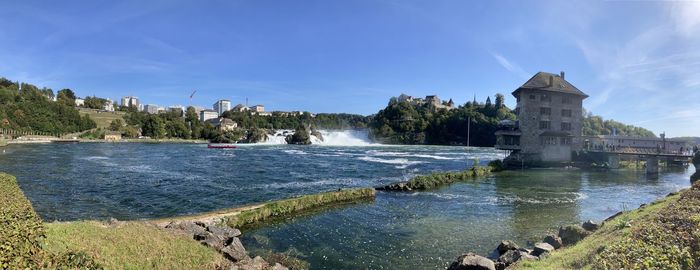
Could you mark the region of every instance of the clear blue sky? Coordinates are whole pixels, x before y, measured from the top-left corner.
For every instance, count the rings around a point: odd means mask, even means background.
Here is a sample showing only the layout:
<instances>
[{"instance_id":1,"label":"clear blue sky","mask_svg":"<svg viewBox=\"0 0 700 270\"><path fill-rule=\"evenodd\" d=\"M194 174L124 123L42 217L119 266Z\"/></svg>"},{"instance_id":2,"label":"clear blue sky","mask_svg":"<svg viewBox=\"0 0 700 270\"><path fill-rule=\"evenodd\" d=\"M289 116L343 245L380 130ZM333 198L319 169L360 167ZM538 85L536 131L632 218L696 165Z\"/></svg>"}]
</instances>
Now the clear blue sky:
<instances>
[{"instance_id":1,"label":"clear blue sky","mask_svg":"<svg viewBox=\"0 0 700 270\"><path fill-rule=\"evenodd\" d=\"M251 104L265 104L268 110L298 110L371 114L384 107L390 97L405 93L417 96L436 94L445 99L451 97L460 105L476 95L480 101L498 92L506 94L508 106L515 104L511 92L537 71L557 72L564 70L569 81L591 96L583 105L593 113L675 136L700 135L700 3L689 1L368 1L361 0L339 1L34 1L3 1L0 14L0 76L53 88L71 88L80 96L93 95L115 99L125 95L137 95L143 102L162 105L187 104L187 97L194 88L198 91L192 104L210 106L218 98L231 99L233 103L243 103L248 96Z\"/></svg>"}]
</instances>

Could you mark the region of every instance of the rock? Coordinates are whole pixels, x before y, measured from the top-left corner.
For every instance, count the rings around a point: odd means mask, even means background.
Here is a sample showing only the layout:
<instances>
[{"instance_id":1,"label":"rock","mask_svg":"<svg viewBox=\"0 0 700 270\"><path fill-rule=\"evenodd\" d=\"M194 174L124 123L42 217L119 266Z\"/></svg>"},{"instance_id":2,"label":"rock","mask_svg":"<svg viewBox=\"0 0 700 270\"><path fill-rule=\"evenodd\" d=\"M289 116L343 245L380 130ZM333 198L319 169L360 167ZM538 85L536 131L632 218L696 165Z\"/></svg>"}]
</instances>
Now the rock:
<instances>
[{"instance_id":1,"label":"rock","mask_svg":"<svg viewBox=\"0 0 700 270\"><path fill-rule=\"evenodd\" d=\"M220 226L210 225L205 229L214 235L220 238L223 242L227 243L231 243L230 242L232 238L240 236L241 234L240 230L226 226Z\"/></svg>"},{"instance_id":2,"label":"rock","mask_svg":"<svg viewBox=\"0 0 700 270\"><path fill-rule=\"evenodd\" d=\"M251 259L249 258L245 260L241 261L238 262L231 267L231 270L261 270L268 269L269 265L266 261L259 256L254 257L256 258Z\"/></svg>"},{"instance_id":3,"label":"rock","mask_svg":"<svg viewBox=\"0 0 700 270\"><path fill-rule=\"evenodd\" d=\"M274 263L276 264L270 269L275 270L288 270L290 269L278 263Z\"/></svg>"},{"instance_id":4,"label":"rock","mask_svg":"<svg viewBox=\"0 0 700 270\"><path fill-rule=\"evenodd\" d=\"M604 220L606 222L611 220L623 214L623 212L619 211L621 212L618 212L615 214L609 217Z\"/></svg>"},{"instance_id":5,"label":"rock","mask_svg":"<svg viewBox=\"0 0 700 270\"><path fill-rule=\"evenodd\" d=\"M205 236L204 235L204 239L200 240L203 245L213 248L217 250L221 250L224 246L224 241L220 238L217 236L210 233Z\"/></svg>"},{"instance_id":6,"label":"rock","mask_svg":"<svg viewBox=\"0 0 700 270\"><path fill-rule=\"evenodd\" d=\"M562 247L562 239L555 235L551 234L544 237L543 242L548 244L555 248L556 249L558 249Z\"/></svg>"},{"instance_id":7,"label":"rock","mask_svg":"<svg viewBox=\"0 0 700 270\"><path fill-rule=\"evenodd\" d=\"M539 257L531 255L532 254L523 254L525 253L521 254L521 260L538 260L539 258Z\"/></svg>"},{"instance_id":8,"label":"rock","mask_svg":"<svg viewBox=\"0 0 700 270\"><path fill-rule=\"evenodd\" d=\"M235 262L241 261L243 260L250 259L250 258L247 253L247 252L238 238L233 238L230 244L222 248L221 251L226 257Z\"/></svg>"},{"instance_id":9,"label":"rock","mask_svg":"<svg viewBox=\"0 0 700 270\"><path fill-rule=\"evenodd\" d=\"M507 266L505 263L501 262L495 262L494 265L495 265L495 269L498 270L504 270L508 267Z\"/></svg>"},{"instance_id":10,"label":"rock","mask_svg":"<svg viewBox=\"0 0 700 270\"><path fill-rule=\"evenodd\" d=\"M562 239L562 243L564 246L573 245L587 236L591 234L591 232L587 231L578 225L568 225L570 226L560 227L558 235Z\"/></svg>"},{"instance_id":11,"label":"rock","mask_svg":"<svg viewBox=\"0 0 700 270\"><path fill-rule=\"evenodd\" d=\"M449 266L448 270L495 270L495 263L487 258L477 255L473 253L467 253L458 257L456 261Z\"/></svg>"},{"instance_id":12,"label":"rock","mask_svg":"<svg viewBox=\"0 0 700 270\"><path fill-rule=\"evenodd\" d=\"M523 252L519 250L508 250L496 260L498 261L496 262L500 262L505 264L505 266L508 266L518 261L521 257Z\"/></svg>"},{"instance_id":13,"label":"rock","mask_svg":"<svg viewBox=\"0 0 700 270\"><path fill-rule=\"evenodd\" d=\"M582 228L588 231L590 231L592 232L597 230L600 226L601 225L591 220L588 220L582 224Z\"/></svg>"},{"instance_id":14,"label":"rock","mask_svg":"<svg viewBox=\"0 0 700 270\"><path fill-rule=\"evenodd\" d=\"M312 130L310 134L311 134L311 135L316 137L318 139L323 142L324 140L323 136L320 131L313 129Z\"/></svg>"},{"instance_id":15,"label":"rock","mask_svg":"<svg viewBox=\"0 0 700 270\"><path fill-rule=\"evenodd\" d=\"M552 252L555 248L551 245L547 243L543 243L541 242L535 244L533 252L532 251L531 255L540 257L543 254Z\"/></svg>"},{"instance_id":16,"label":"rock","mask_svg":"<svg viewBox=\"0 0 700 270\"><path fill-rule=\"evenodd\" d=\"M167 225L166 228L169 229L181 230L193 235L194 240L203 240L209 234L204 227L199 225L194 222L185 221L183 222L173 222Z\"/></svg>"},{"instance_id":17,"label":"rock","mask_svg":"<svg viewBox=\"0 0 700 270\"><path fill-rule=\"evenodd\" d=\"M377 190L394 191L411 191L412 189L408 186L407 182L398 182L400 183L396 183L380 187L376 188Z\"/></svg>"},{"instance_id":18,"label":"rock","mask_svg":"<svg viewBox=\"0 0 700 270\"><path fill-rule=\"evenodd\" d=\"M509 250L518 250L519 248L519 246L514 242L510 240L504 240L498 245L497 249L499 253L500 256Z\"/></svg>"}]
</instances>

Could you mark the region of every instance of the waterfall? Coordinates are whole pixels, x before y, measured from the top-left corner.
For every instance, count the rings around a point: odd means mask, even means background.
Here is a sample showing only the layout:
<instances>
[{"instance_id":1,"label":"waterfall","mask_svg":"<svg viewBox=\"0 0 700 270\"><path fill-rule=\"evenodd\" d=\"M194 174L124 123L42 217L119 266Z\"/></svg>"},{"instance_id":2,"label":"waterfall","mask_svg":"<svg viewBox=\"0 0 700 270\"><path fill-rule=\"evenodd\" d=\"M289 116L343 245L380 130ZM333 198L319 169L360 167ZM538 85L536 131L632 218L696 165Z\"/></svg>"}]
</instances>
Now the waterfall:
<instances>
[{"instance_id":1,"label":"waterfall","mask_svg":"<svg viewBox=\"0 0 700 270\"><path fill-rule=\"evenodd\" d=\"M368 146L372 144L368 136L368 131L364 130L339 130L335 131L319 130L324 140L315 136L311 135L312 144L317 145L340 146ZM286 144L285 137L295 132L292 130L278 130L273 134L267 134L267 141L259 144Z\"/></svg>"}]
</instances>

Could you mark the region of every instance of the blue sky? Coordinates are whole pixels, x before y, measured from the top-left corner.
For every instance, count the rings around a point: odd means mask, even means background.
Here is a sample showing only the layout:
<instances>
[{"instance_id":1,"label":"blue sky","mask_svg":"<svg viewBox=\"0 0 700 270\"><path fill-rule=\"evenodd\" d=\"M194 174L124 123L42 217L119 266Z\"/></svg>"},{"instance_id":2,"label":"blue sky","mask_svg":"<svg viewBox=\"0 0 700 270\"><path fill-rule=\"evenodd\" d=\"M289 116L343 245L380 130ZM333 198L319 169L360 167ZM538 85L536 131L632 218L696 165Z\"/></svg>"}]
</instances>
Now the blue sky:
<instances>
[{"instance_id":1,"label":"blue sky","mask_svg":"<svg viewBox=\"0 0 700 270\"><path fill-rule=\"evenodd\" d=\"M568 80L591 96L583 105L593 113L660 132L666 131L669 136L700 135L700 3L692 1L366 1L280 1L252 0L243 1L4 1L0 10L0 76L56 89L71 88L80 96L93 95L115 99L125 95L136 95L144 102L162 105L187 104L190 91L197 90L192 104L210 106L217 98L226 98L238 103L265 104L268 110L298 110L371 114L384 107L390 97L405 93L417 96L434 94L463 103L476 96L480 100L499 92L506 94L508 106L515 102L510 93L538 71L565 72Z\"/></svg>"}]
</instances>

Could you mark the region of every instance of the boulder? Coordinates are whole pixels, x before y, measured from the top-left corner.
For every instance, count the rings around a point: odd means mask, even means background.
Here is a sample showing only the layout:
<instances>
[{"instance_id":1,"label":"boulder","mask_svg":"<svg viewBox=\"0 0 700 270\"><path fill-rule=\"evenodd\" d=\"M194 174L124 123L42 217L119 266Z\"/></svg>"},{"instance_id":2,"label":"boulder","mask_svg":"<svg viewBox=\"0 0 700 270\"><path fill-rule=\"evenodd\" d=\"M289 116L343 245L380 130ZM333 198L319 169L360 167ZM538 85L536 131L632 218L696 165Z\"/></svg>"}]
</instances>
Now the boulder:
<instances>
[{"instance_id":1,"label":"boulder","mask_svg":"<svg viewBox=\"0 0 700 270\"><path fill-rule=\"evenodd\" d=\"M505 264L506 267L520 260L521 256L522 256L523 252L519 250L508 250L502 255L497 259L497 262L501 262L501 263Z\"/></svg>"},{"instance_id":2,"label":"boulder","mask_svg":"<svg viewBox=\"0 0 700 270\"><path fill-rule=\"evenodd\" d=\"M539 257L531 255L532 254L528 254L522 253L521 256L521 260L538 260L539 258Z\"/></svg>"},{"instance_id":3,"label":"boulder","mask_svg":"<svg viewBox=\"0 0 700 270\"><path fill-rule=\"evenodd\" d=\"M209 233L202 239L199 241L204 245L213 248L217 250L221 250L224 246L224 241L220 238L217 236L210 233Z\"/></svg>"},{"instance_id":4,"label":"boulder","mask_svg":"<svg viewBox=\"0 0 700 270\"><path fill-rule=\"evenodd\" d=\"M604 222L610 221L611 220L623 214L623 212L621 211L619 212L618 212L615 214L605 219Z\"/></svg>"},{"instance_id":5,"label":"boulder","mask_svg":"<svg viewBox=\"0 0 700 270\"><path fill-rule=\"evenodd\" d=\"M250 259L250 258L247 253L241 242L238 238L233 238L230 244L222 248L221 247L221 252L228 258L233 261L236 262L248 259Z\"/></svg>"},{"instance_id":6,"label":"boulder","mask_svg":"<svg viewBox=\"0 0 700 270\"><path fill-rule=\"evenodd\" d=\"M504 240L498 245L497 250L499 253L500 256L509 250L518 250L519 248L519 246L514 242L510 240Z\"/></svg>"},{"instance_id":7,"label":"boulder","mask_svg":"<svg viewBox=\"0 0 700 270\"><path fill-rule=\"evenodd\" d=\"M165 227L168 229L181 230L193 235L194 240L203 240L209 234L204 227L199 225L194 222L185 221L183 222L172 222Z\"/></svg>"},{"instance_id":8,"label":"boulder","mask_svg":"<svg viewBox=\"0 0 700 270\"><path fill-rule=\"evenodd\" d=\"M590 231L592 232L597 230L600 226L601 225L591 220L588 220L582 224L582 228L588 231Z\"/></svg>"},{"instance_id":9,"label":"boulder","mask_svg":"<svg viewBox=\"0 0 700 270\"><path fill-rule=\"evenodd\" d=\"M495 265L495 269L498 270L504 270L508 267L507 266L505 263L501 262L495 262L494 265Z\"/></svg>"},{"instance_id":10,"label":"boulder","mask_svg":"<svg viewBox=\"0 0 700 270\"><path fill-rule=\"evenodd\" d=\"M534 245L534 249L531 255L539 257L544 254L549 253L555 250L555 248L551 245L547 243L545 243L539 242L541 243L537 243Z\"/></svg>"},{"instance_id":11,"label":"boulder","mask_svg":"<svg viewBox=\"0 0 700 270\"><path fill-rule=\"evenodd\" d=\"M231 243L230 242L232 238L240 236L241 234L240 230L228 227L229 226L220 226L210 225L205 229L208 231L212 234L220 238L223 242L227 243Z\"/></svg>"},{"instance_id":12,"label":"boulder","mask_svg":"<svg viewBox=\"0 0 700 270\"><path fill-rule=\"evenodd\" d=\"M274 267L273 265L271 269L272 270L288 270L290 269L278 263L275 263Z\"/></svg>"},{"instance_id":13,"label":"boulder","mask_svg":"<svg viewBox=\"0 0 700 270\"><path fill-rule=\"evenodd\" d=\"M487 258L477 255L473 253L467 253L458 257L456 261L449 266L448 270L495 270L495 263Z\"/></svg>"},{"instance_id":14,"label":"boulder","mask_svg":"<svg viewBox=\"0 0 700 270\"><path fill-rule=\"evenodd\" d=\"M562 247L562 239L556 235L550 234L549 233L543 240L543 242L548 244L555 248L556 249L558 249Z\"/></svg>"},{"instance_id":15,"label":"boulder","mask_svg":"<svg viewBox=\"0 0 700 270\"><path fill-rule=\"evenodd\" d=\"M241 261L238 262L231 267L231 270L264 270L269 268L269 264L263 259L259 256L254 257L256 258L251 259L249 258L245 260Z\"/></svg>"},{"instance_id":16,"label":"boulder","mask_svg":"<svg viewBox=\"0 0 700 270\"><path fill-rule=\"evenodd\" d=\"M570 225L568 226L560 227L558 235L561 239L564 246L573 245L587 236L591 234L591 232L587 231L578 225Z\"/></svg>"}]
</instances>

